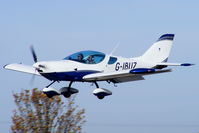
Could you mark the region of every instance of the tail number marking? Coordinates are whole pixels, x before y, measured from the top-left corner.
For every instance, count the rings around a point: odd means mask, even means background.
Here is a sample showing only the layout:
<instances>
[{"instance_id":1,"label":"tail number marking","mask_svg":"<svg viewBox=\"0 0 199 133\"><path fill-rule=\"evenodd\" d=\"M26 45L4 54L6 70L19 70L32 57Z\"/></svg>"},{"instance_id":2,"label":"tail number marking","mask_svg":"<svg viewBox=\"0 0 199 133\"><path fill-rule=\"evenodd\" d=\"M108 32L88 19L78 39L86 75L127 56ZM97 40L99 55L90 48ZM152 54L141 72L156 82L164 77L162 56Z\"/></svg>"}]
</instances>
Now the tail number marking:
<instances>
[{"instance_id":1,"label":"tail number marking","mask_svg":"<svg viewBox=\"0 0 199 133\"><path fill-rule=\"evenodd\" d=\"M115 70L118 71L119 70L123 70L134 69L136 67L137 63L138 62L122 62L124 63L117 62L115 66Z\"/></svg>"}]
</instances>

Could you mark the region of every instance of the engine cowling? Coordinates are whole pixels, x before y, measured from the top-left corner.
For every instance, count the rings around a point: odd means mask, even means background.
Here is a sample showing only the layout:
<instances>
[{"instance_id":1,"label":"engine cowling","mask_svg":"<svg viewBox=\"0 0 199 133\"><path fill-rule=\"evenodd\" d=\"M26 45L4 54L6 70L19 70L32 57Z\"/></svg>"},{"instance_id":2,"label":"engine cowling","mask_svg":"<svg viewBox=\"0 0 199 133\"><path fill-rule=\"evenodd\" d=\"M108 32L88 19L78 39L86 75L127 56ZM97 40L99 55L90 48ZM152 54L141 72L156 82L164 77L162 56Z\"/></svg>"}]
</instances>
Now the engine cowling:
<instances>
[{"instance_id":1,"label":"engine cowling","mask_svg":"<svg viewBox=\"0 0 199 133\"><path fill-rule=\"evenodd\" d=\"M47 95L47 97L52 98L53 96L60 95L60 92L57 90L53 88L49 87L48 88L44 88L43 91L43 93Z\"/></svg>"},{"instance_id":2,"label":"engine cowling","mask_svg":"<svg viewBox=\"0 0 199 133\"><path fill-rule=\"evenodd\" d=\"M93 92L93 94L99 98L100 99L102 99L106 96L112 95L112 92L106 89L102 88L96 88Z\"/></svg>"}]
</instances>

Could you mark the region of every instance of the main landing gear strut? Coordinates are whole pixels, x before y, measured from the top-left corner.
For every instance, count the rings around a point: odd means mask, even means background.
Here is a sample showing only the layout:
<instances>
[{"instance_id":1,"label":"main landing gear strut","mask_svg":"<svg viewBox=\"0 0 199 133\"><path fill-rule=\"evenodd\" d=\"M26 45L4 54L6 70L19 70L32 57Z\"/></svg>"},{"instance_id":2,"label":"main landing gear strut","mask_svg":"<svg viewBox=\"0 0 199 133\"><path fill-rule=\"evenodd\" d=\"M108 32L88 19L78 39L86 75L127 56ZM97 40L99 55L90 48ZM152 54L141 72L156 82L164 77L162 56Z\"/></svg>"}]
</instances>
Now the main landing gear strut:
<instances>
[{"instance_id":1,"label":"main landing gear strut","mask_svg":"<svg viewBox=\"0 0 199 133\"><path fill-rule=\"evenodd\" d=\"M57 81L54 81L51 83L43 89L43 93L47 95L50 98L57 95L62 95L66 98L69 98L71 95L80 92L76 89L71 87L74 81L70 81L69 85L67 86L69 87L62 87L59 91L51 87L49 87ZM96 88L93 92L94 95L97 96L98 99L103 99L105 96L112 95L112 92L108 90L103 88L99 88L99 86L97 82L92 82L95 84Z\"/></svg>"}]
</instances>

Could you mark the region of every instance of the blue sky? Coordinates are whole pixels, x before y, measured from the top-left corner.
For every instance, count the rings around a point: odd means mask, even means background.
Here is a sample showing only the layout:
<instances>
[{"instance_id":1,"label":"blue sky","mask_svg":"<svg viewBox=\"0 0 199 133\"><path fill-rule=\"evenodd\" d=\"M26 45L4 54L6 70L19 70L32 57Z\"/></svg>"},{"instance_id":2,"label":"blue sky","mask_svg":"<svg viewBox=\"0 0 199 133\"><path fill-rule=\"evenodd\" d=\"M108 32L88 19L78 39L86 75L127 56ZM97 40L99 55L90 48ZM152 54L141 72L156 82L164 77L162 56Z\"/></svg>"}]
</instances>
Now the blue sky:
<instances>
[{"instance_id":1,"label":"blue sky","mask_svg":"<svg viewBox=\"0 0 199 133\"><path fill-rule=\"evenodd\" d=\"M199 64L198 44L199 40L199 2L195 0L189 1L169 0L165 1L153 0L148 1L144 0L125 0L121 1L117 0L106 0L94 1L88 0L80 1L76 0L72 1L67 0L53 1L48 0L38 1L27 1L23 0L15 1L8 0L6 1L0 1L0 40L1 72L0 115L0 132L9 132L12 112L15 107L12 95L13 92L20 92L21 89L30 89L36 87L41 89L50 82L38 76L35 80L34 85L30 85L31 75L5 70L2 67L8 63L21 62L32 65L33 61L29 48L30 44L34 44L39 60L59 60L72 53L83 50L95 50L108 53L113 49L117 42L119 42L119 48L113 54L126 57L132 57L142 55L146 49L159 38L162 34L169 33L175 33L175 37L173 46L169 60L171 62L189 62ZM77 102L79 106L86 109L86 118L87 122L83 130L88 133L93 132L97 133L106 132L129 132L144 133L148 132L155 133L174 133L178 132L185 133L189 132L194 133L199 132L199 90L198 86L199 72L198 65L191 67L173 67L173 72L166 74L147 76L145 81L133 82L118 84L118 88L103 82L99 86L112 90L113 95L102 100L98 100L92 93L94 87L87 84L78 83L73 86L81 91L77 96ZM65 81L60 83L52 86L58 88L68 85Z\"/></svg>"}]
</instances>

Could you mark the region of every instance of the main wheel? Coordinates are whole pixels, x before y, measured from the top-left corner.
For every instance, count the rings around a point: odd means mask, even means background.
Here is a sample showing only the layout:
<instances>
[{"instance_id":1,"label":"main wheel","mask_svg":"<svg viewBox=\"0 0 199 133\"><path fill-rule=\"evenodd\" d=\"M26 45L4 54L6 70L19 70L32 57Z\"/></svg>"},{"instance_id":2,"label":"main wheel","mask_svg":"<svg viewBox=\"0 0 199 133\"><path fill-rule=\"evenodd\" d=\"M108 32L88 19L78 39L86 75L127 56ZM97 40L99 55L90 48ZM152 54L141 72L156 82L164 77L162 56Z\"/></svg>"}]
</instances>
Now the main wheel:
<instances>
[{"instance_id":1,"label":"main wheel","mask_svg":"<svg viewBox=\"0 0 199 133\"><path fill-rule=\"evenodd\" d=\"M71 95L69 92L68 93L64 93L63 95L65 98L69 98Z\"/></svg>"},{"instance_id":2,"label":"main wheel","mask_svg":"<svg viewBox=\"0 0 199 133\"><path fill-rule=\"evenodd\" d=\"M43 93L49 98L52 98L54 96L49 94L47 93L48 94Z\"/></svg>"},{"instance_id":3,"label":"main wheel","mask_svg":"<svg viewBox=\"0 0 199 133\"><path fill-rule=\"evenodd\" d=\"M102 99L106 96L98 96L97 95L98 99Z\"/></svg>"},{"instance_id":4,"label":"main wheel","mask_svg":"<svg viewBox=\"0 0 199 133\"><path fill-rule=\"evenodd\" d=\"M44 92L43 91L44 95L45 93L48 98L52 98L54 96L59 95L61 95L54 91L47 91L49 92Z\"/></svg>"},{"instance_id":5,"label":"main wheel","mask_svg":"<svg viewBox=\"0 0 199 133\"><path fill-rule=\"evenodd\" d=\"M73 88L66 87L62 87L60 90L60 92L65 98L69 98L71 95L79 92L77 89Z\"/></svg>"}]
</instances>

